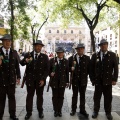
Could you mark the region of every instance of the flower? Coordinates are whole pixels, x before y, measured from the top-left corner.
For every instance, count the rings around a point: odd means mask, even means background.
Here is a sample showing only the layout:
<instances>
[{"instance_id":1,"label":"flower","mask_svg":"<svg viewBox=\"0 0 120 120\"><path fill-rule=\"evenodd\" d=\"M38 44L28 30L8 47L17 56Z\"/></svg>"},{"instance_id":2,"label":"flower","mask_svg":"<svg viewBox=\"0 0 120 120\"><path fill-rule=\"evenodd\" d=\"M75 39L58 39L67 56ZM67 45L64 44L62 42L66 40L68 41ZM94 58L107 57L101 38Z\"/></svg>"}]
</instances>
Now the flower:
<instances>
[{"instance_id":1,"label":"flower","mask_svg":"<svg viewBox=\"0 0 120 120\"><path fill-rule=\"evenodd\" d=\"M1 55L0 54L0 59L3 60L5 58Z\"/></svg>"}]
</instances>

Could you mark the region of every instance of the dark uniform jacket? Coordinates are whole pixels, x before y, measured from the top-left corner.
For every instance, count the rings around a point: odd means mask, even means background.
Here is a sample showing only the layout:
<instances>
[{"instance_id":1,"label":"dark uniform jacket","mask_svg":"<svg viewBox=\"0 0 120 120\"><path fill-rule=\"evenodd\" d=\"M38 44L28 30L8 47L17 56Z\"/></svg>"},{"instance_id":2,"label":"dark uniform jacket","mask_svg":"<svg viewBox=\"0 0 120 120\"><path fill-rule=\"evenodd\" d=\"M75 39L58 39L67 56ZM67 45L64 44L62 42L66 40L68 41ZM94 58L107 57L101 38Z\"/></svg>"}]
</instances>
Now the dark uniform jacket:
<instances>
[{"instance_id":1,"label":"dark uniform jacket","mask_svg":"<svg viewBox=\"0 0 120 120\"><path fill-rule=\"evenodd\" d=\"M40 80L44 80L45 84L46 83L46 79L49 73L49 61L48 56L42 53L41 52L36 61L34 59L34 51L30 52L32 53L27 53L24 58L20 61L20 63L22 66L26 65L26 74L25 78L26 82L26 85L31 86L35 85L34 84L34 81L36 81L36 84L39 85ZM31 57L32 59L32 61L28 63L26 63L25 59L28 58Z\"/></svg>"},{"instance_id":2,"label":"dark uniform jacket","mask_svg":"<svg viewBox=\"0 0 120 120\"><path fill-rule=\"evenodd\" d=\"M21 78L19 64L19 57L17 53L17 51L10 49L9 57L9 61L7 63L5 60L5 56L2 50L2 46L0 49L0 56L3 56L2 64L0 66L0 86L6 86L14 84L16 84L16 80L17 78Z\"/></svg>"},{"instance_id":3,"label":"dark uniform jacket","mask_svg":"<svg viewBox=\"0 0 120 120\"><path fill-rule=\"evenodd\" d=\"M73 65L74 60L76 63L75 70L73 71L72 84L74 86L78 86L79 82L81 85L87 85L88 79L89 69L90 57L86 55L83 55L81 61L80 66L79 66L76 55L78 54L74 55L76 56L71 56L69 59L69 70L71 73L71 68Z\"/></svg>"},{"instance_id":4,"label":"dark uniform jacket","mask_svg":"<svg viewBox=\"0 0 120 120\"><path fill-rule=\"evenodd\" d=\"M117 81L118 75L118 66L116 57L115 53L108 51L106 55L105 56L103 66L102 65L101 59L100 52L96 53L93 54L91 59L91 63L90 66L91 64L90 77L91 81L95 84L100 84L102 80L102 84L105 85L111 85L112 83L112 81Z\"/></svg>"},{"instance_id":5,"label":"dark uniform jacket","mask_svg":"<svg viewBox=\"0 0 120 120\"><path fill-rule=\"evenodd\" d=\"M54 88L62 87L66 87L66 83L69 83L69 71L68 60L64 58L63 59L61 65L58 64L57 59L58 58L54 58L50 59L50 74L53 72L54 66L56 64L55 74L54 77L52 77L50 76L50 86Z\"/></svg>"}]
</instances>

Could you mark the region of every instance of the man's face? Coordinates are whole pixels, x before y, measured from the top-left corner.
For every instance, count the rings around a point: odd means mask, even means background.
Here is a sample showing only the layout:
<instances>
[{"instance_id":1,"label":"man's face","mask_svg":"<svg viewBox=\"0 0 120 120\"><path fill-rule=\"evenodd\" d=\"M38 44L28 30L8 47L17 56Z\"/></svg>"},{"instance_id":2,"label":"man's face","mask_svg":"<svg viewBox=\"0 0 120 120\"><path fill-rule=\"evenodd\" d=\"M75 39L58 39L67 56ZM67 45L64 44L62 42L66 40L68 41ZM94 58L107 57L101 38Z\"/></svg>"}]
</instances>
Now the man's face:
<instances>
[{"instance_id":1,"label":"man's face","mask_svg":"<svg viewBox=\"0 0 120 120\"><path fill-rule=\"evenodd\" d=\"M57 52L58 59L59 58L63 58L64 56L64 52Z\"/></svg>"},{"instance_id":2,"label":"man's face","mask_svg":"<svg viewBox=\"0 0 120 120\"><path fill-rule=\"evenodd\" d=\"M84 48L83 47L81 48L77 48L76 50L78 55L83 55L84 53Z\"/></svg>"},{"instance_id":3,"label":"man's face","mask_svg":"<svg viewBox=\"0 0 120 120\"><path fill-rule=\"evenodd\" d=\"M106 52L108 49L108 43L104 43L100 45L100 48L102 52Z\"/></svg>"},{"instance_id":4,"label":"man's face","mask_svg":"<svg viewBox=\"0 0 120 120\"><path fill-rule=\"evenodd\" d=\"M36 53L42 52L41 51L41 50L43 46L42 45L36 44L35 46L34 44L34 49Z\"/></svg>"},{"instance_id":5,"label":"man's face","mask_svg":"<svg viewBox=\"0 0 120 120\"><path fill-rule=\"evenodd\" d=\"M3 47L6 49L9 49L11 46L11 42L12 44L11 40L2 40Z\"/></svg>"}]
</instances>

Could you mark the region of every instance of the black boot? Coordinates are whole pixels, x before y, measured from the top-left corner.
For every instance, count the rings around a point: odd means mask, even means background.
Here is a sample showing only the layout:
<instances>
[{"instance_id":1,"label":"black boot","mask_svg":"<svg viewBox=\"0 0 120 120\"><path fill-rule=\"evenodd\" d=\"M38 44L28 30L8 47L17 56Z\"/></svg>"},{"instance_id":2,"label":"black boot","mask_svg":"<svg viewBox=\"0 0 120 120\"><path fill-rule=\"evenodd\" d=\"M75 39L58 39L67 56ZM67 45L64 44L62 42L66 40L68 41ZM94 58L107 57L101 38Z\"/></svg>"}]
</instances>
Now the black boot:
<instances>
[{"instance_id":1,"label":"black boot","mask_svg":"<svg viewBox=\"0 0 120 120\"><path fill-rule=\"evenodd\" d=\"M75 115L76 111L71 111L70 115L73 116Z\"/></svg>"},{"instance_id":2,"label":"black boot","mask_svg":"<svg viewBox=\"0 0 120 120\"><path fill-rule=\"evenodd\" d=\"M97 112L93 112L92 117L93 118L97 118L98 114Z\"/></svg>"},{"instance_id":3,"label":"black boot","mask_svg":"<svg viewBox=\"0 0 120 120\"><path fill-rule=\"evenodd\" d=\"M25 116L25 120L29 120L31 116L31 114L26 114Z\"/></svg>"},{"instance_id":4,"label":"black boot","mask_svg":"<svg viewBox=\"0 0 120 120\"><path fill-rule=\"evenodd\" d=\"M57 117L58 116L58 112L56 110L54 113L54 117Z\"/></svg>"},{"instance_id":5,"label":"black boot","mask_svg":"<svg viewBox=\"0 0 120 120\"><path fill-rule=\"evenodd\" d=\"M85 111L80 111L80 115L81 114L87 118L89 117L89 114Z\"/></svg>"},{"instance_id":6,"label":"black boot","mask_svg":"<svg viewBox=\"0 0 120 120\"><path fill-rule=\"evenodd\" d=\"M40 112L39 114L39 118L42 118L40 119L44 118L44 116L43 112Z\"/></svg>"},{"instance_id":7,"label":"black boot","mask_svg":"<svg viewBox=\"0 0 120 120\"><path fill-rule=\"evenodd\" d=\"M110 114L106 114L108 120L113 120L113 116Z\"/></svg>"},{"instance_id":8,"label":"black boot","mask_svg":"<svg viewBox=\"0 0 120 120\"><path fill-rule=\"evenodd\" d=\"M59 118L60 117L62 117L62 112L60 110L58 113Z\"/></svg>"}]
</instances>

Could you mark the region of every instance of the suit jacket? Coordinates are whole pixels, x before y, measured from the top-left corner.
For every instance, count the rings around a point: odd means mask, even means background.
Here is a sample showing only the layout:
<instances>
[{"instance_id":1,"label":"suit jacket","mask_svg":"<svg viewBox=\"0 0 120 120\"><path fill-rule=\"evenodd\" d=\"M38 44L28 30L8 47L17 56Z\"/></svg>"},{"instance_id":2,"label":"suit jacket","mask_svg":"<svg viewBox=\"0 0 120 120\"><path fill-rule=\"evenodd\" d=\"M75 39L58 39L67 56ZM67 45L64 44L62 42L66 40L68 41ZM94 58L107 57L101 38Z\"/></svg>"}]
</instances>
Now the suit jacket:
<instances>
[{"instance_id":1,"label":"suit jacket","mask_svg":"<svg viewBox=\"0 0 120 120\"><path fill-rule=\"evenodd\" d=\"M36 84L39 85L40 80L44 80L45 84L46 83L46 79L49 73L49 61L48 56L42 53L41 52L36 61L34 59L34 51L30 52L32 53L27 53L24 57L20 62L20 63L22 66L26 65L26 74L25 78L26 82L26 85L31 86L33 86L36 80ZM26 63L25 59L28 58L31 57L32 59L32 61L28 63Z\"/></svg>"},{"instance_id":2,"label":"suit jacket","mask_svg":"<svg viewBox=\"0 0 120 120\"><path fill-rule=\"evenodd\" d=\"M8 86L9 85L16 84L16 78L21 78L20 70L19 63L19 55L18 57L17 51L10 49L9 58L9 62L5 62L5 56L2 50L2 46L0 49L0 56L3 56L2 65L0 65L0 86Z\"/></svg>"},{"instance_id":3,"label":"suit jacket","mask_svg":"<svg viewBox=\"0 0 120 120\"><path fill-rule=\"evenodd\" d=\"M112 83L112 81L117 81L118 75L118 66L116 57L115 53L108 51L106 55L105 55L103 67L103 71L101 68L102 67L101 60L100 52L96 53L93 54L91 60L91 64L89 65L91 65L90 69L91 67L90 77L91 81L95 84L100 84L101 82L101 74L102 76L102 84L105 85L111 85Z\"/></svg>"},{"instance_id":4,"label":"suit jacket","mask_svg":"<svg viewBox=\"0 0 120 120\"><path fill-rule=\"evenodd\" d=\"M72 72L71 69L71 68L73 65L73 61L77 62L76 63L75 70L73 71L72 84L74 86L78 86L78 84L85 85L87 85L88 80L89 68L90 61L90 57L86 55L83 55L82 58L80 65L80 68L76 57L76 54L75 56L71 56L69 59L69 71Z\"/></svg>"},{"instance_id":5,"label":"suit jacket","mask_svg":"<svg viewBox=\"0 0 120 120\"><path fill-rule=\"evenodd\" d=\"M66 87L66 83L69 83L69 71L68 60L64 58L63 59L61 65L59 65L56 59L58 58L53 58L51 59L50 60L50 74L53 72L54 66L55 68L55 73L54 77L52 77L50 76L50 86L54 88L62 87ZM56 67L55 65L56 63Z\"/></svg>"}]
</instances>

